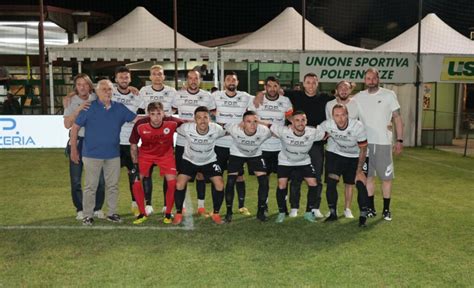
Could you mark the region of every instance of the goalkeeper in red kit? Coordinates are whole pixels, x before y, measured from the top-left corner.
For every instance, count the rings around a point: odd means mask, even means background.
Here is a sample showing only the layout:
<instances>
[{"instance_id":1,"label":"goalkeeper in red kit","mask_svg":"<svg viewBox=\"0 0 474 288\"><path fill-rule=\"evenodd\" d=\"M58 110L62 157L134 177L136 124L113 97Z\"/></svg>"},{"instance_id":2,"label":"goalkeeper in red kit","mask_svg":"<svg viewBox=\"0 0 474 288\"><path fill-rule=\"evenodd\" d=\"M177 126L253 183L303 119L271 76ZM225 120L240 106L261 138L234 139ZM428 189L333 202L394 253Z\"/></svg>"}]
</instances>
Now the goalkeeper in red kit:
<instances>
[{"instance_id":1,"label":"goalkeeper in red kit","mask_svg":"<svg viewBox=\"0 0 474 288\"><path fill-rule=\"evenodd\" d=\"M131 145L131 155L134 166L133 171L136 184L133 190L138 207L139 205L140 214L133 223L140 224L147 220L147 216L145 212L144 196L151 192L152 186L152 180L151 175L154 166L158 166L160 170L160 176L164 176L167 183L166 199L167 207L163 223L168 224L172 223L171 212L174 201L174 195L176 187L176 166L173 147L173 137L176 130L184 121L174 117L165 117L163 106L160 102L151 102L147 108L148 116L136 122L134 126L129 140ZM137 146L141 139L141 147ZM140 186L139 179L143 180Z\"/></svg>"}]
</instances>

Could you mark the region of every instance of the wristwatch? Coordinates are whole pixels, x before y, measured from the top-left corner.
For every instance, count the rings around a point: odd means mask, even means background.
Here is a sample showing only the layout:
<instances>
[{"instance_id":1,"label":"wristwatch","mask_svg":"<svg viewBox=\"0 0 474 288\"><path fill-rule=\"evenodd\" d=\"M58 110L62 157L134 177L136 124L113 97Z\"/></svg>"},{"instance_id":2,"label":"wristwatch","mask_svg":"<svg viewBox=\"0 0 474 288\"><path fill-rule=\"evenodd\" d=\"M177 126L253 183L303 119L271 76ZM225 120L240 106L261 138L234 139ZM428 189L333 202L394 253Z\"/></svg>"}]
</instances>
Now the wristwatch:
<instances>
[{"instance_id":1,"label":"wristwatch","mask_svg":"<svg viewBox=\"0 0 474 288\"><path fill-rule=\"evenodd\" d=\"M403 139L397 139L397 142L402 143L403 143Z\"/></svg>"}]
</instances>

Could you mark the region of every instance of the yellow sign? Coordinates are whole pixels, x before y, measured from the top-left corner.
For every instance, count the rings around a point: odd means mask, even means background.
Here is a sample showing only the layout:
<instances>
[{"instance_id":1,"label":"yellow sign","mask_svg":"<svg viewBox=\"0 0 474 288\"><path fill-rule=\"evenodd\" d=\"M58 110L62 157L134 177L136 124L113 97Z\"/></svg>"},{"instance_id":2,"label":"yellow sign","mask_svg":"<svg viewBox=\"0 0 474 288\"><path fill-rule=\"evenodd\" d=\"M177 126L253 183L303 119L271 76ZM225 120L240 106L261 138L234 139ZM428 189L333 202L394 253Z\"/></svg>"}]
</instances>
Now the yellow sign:
<instances>
[{"instance_id":1,"label":"yellow sign","mask_svg":"<svg viewBox=\"0 0 474 288\"><path fill-rule=\"evenodd\" d=\"M458 80L474 81L474 57L444 57L443 62L443 67L441 73L441 80L446 81L460 81Z\"/></svg>"}]
</instances>

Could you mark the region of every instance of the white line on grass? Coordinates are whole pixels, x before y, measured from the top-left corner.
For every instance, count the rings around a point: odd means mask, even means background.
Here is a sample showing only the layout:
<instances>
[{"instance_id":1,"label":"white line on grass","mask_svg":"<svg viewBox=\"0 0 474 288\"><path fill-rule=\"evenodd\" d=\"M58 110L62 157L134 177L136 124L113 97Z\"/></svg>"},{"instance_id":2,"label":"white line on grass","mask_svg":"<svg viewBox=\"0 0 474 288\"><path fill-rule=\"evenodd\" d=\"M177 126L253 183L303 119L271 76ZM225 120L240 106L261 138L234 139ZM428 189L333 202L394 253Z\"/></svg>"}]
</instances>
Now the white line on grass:
<instances>
[{"instance_id":1,"label":"white line on grass","mask_svg":"<svg viewBox=\"0 0 474 288\"><path fill-rule=\"evenodd\" d=\"M431 164L440 166L444 167L458 170L469 173L474 174L474 170L470 170L446 164L437 162L435 161L425 159L408 154L410 153L405 153L404 155L410 158L421 161L426 162Z\"/></svg>"},{"instance_id":2,"label":"white line on grass","mask_svg":"<svg viewBox=\"0 0 474 288\"><path fill-rule=\"evenodd\" d=\"M185 203L186 211L185 216L183 220L182 226L157 227L155 226L130 226L122 225L104 226L98 225L94 226L66 225L22 225L0 226L0 230L147 230L145 231L154 230L194 230L193 209L193 204L191 198L187 192L186 194Z\"/></svg>"},{"instance_id":3,"label":"white line on grass","mask_svg":"<svg viewBox=\"0 0 474 288\"><path fill-rule=\"evenodd\" d=\"M146 231L153 230L194 230L194 227L180 227L176 226L168 227L144 226L98 226L62 225L14 225L10 226L0 226L0 230L148 230Z\"/></svg>"}]
</instances>

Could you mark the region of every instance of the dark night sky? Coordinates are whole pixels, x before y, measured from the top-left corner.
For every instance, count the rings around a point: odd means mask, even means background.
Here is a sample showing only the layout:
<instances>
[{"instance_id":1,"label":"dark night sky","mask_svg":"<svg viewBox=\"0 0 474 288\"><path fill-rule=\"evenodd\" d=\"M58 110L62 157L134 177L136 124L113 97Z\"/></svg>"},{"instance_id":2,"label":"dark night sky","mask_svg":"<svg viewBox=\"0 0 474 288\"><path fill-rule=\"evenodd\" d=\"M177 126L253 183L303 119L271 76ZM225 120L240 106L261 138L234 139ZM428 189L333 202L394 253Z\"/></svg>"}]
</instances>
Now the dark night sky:
<instances>
[{"instance_id":1,"label":"dark night sky","mask_svg":"<svg viewBox=\"0 0 474 288\"><path fill-rule=\"evenodd\" d=\"M418 12L418 1L413 0L306 0L307 12L307 19L333 37L345 43L356 45L359 37L371 38L382 41L387 41L401 33L416 23ZM178 0L178 31L187 37L196 42L243 33L253 32L283 11L285 7L293 7L301 13L301 1L280 0L236 0L232 1L220 0ZM142 6L168 25L172 26L173 0L145 0L141 1L123 0L112 1L108 0L85 0L79 1L43 0L45 5L88 11L97 11L112 15L116 21L137 6ZM440 18L462 34L469 36L469 27L474 27L474 0L423 0L423 16L429 13L436 13ZM38 1L12 0L3 0L1 4L11 4L16 5L23 4L36 5Z\"/></svg>"}]
</instances>

